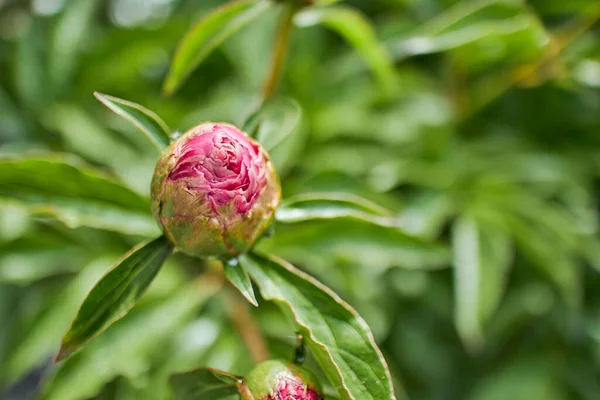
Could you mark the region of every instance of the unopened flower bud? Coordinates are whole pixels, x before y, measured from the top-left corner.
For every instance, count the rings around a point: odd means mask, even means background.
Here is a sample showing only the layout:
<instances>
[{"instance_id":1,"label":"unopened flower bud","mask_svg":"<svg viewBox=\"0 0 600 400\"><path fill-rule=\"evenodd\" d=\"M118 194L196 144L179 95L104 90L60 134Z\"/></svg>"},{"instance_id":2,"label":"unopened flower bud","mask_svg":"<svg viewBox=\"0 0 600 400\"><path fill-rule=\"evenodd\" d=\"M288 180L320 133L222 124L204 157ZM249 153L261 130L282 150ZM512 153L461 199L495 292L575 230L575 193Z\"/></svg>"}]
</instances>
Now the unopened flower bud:
<instances>
[{"instance_id":1,"label":"unopened flower bud","mask_svg":"<svg viewBox=\"0 0 600 400\"><path fill-rule=\"evenodd\" d=\"M182 135L163 152L157 164L152 181L152 208L154 216L162 227L165 234L180 250L187 254L200 257L214 256L228 258L247 252L269 225L281 198L280 186L276 173L266 151L245 133L232 125L223 123L203 123Z\"/></svg>"},{"instance_id":2,"label":"unopened flower bud","mask_svg":"<svg viewBox=\"0 0 600 400\"><path fill-rule=\"evenodd\" d=\"M279 360L270 360L258 364L244 380L239 390L241 400L323 400L322 391L314 375L305 369L296 365L287 363Z\"/></svg>"}]
</instances>

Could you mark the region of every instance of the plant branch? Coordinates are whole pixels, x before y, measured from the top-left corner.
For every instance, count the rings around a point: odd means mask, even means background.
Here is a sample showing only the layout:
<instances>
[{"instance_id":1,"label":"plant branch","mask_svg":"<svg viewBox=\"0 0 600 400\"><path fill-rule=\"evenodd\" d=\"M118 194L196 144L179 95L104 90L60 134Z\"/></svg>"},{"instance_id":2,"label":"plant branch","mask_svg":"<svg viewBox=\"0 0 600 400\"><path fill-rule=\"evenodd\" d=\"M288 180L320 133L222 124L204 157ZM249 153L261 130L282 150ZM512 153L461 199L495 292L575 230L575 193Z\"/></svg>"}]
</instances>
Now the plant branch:
<instances>
[{"instance_id":1,"label":"plant branch","mask_svg":"<svg viewBox=\"0 0 600 400\"><path fill-rule=\"evenodd\" d=\"M289 40L293 24L293 19L297 9L295 5L288 4L281 19L281 23L274 47L273 52L271 67L263 88L263 101L268 100L275 92L278 84L288 48Z\"/></svg>"},{"instance_id":2,"label":"plant branch","mask_svg":"<svg viewBox=\"0 0 600 400\"><path fill-rule=\"evenodd\" d=\"M229 288L227 295L227 311L229 316L245 344L249 350L254 361L258 363L271 358L261 331L259 327L254 320L249 310L249 305L245 299L233 288Z\"/></svg>"}]
</instances>

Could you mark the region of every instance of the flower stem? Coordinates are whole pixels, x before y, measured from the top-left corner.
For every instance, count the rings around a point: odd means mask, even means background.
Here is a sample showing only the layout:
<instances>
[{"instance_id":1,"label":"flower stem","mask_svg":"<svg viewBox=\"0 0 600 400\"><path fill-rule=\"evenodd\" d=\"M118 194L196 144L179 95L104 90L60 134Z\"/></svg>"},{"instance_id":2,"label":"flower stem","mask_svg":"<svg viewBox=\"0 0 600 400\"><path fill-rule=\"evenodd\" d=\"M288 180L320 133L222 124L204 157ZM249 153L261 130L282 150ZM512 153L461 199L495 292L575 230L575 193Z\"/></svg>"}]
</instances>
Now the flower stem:
<instances>
[{"instance_id":1,"label":"flower stem","mask_svg":"<svg viewBox=\"0 0 600 400\"><path fill-rule=\"evenodd\" d=\"M268 100L275 92L278 84L288 48L289 39L293 24L293 19L297 9L295 5L289 4L284 11L284 14L282 15L280 27L274 47L272 61L270 71L263 88L263 101Z\"/></svg>"},{"instance_id":2,"label":"flower stem","mask_svg":"<svg viewBox=\"0 0 600 400\"><path fill-rule=\"evenodd\" d=\"M248 348L254 361L257 363L270 359L270 355L266 344L259 327L253 319L249 309L249 305L243 297L236 291L229 287L227 299L227 309L230 317L247 348Z\"/></svg>"}]
</instances>

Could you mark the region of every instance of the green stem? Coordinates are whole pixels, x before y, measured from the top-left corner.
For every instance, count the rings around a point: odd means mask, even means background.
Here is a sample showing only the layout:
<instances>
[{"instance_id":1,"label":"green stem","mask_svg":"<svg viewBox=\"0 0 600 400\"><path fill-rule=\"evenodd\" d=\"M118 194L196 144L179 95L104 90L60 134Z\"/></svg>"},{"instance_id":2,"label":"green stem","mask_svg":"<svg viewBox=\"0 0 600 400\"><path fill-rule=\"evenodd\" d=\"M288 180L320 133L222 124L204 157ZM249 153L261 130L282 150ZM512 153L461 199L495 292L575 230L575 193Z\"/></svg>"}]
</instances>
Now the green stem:
<instances>
[{"instance_id":1,"label":"green stem","mask_svg":"<svg viewBox=\"0 0 600 400\"><path fill-rule=\"evenodd\" d=\"M295 5L289 4L286 8L282 16L281 23L276 41L274 47L271 68L263 89L263 101L268 100L275 92L278 84L288 48L289 39L293 24L293 19L297 9Z\"/></svg>"},{"instance_id":2,"label":"green stem","mask_svg":"<svg viewBox=\"0 0 600 400\"><path fill-rule=\"evenodd\" d=\"M254 362L258 363L270 359L268 347L259 327L251 315L247 301L241 297L238 292L229 288L227 295L228 311L230 319L233 323L241 338L247 347Z\"/></svg>"}]
</instances>

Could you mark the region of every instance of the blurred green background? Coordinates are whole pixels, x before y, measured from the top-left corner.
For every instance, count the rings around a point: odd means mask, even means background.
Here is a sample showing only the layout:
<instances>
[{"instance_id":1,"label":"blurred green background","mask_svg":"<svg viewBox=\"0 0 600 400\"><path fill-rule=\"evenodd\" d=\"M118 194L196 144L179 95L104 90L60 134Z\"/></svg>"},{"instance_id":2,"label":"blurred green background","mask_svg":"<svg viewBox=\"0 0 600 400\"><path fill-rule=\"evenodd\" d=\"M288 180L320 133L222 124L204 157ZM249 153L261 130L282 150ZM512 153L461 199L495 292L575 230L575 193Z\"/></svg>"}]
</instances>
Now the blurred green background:
<instances>
[{"instance_id":1,"label":"blurred green background","mask_svg":"<svg viewBox=\"0 0 600 400\"><path fill-rule=\"evenodd\" d=\"M395 75L384 89L354 48L324 26L295 29L280 92L300 104L302 125L271 153L282 177L285 196L314 191L345 191L373 200L403 218L406 232L413 236L383 234L367 224L322 222L276 227L276 235L260 243L261 248L283 256L333 288L367 319L389 364L398 392L417 400L522 400L600 399L600 246L598 231L600 184L600 5L597 0L348 0L343 3L359 9L373 22L378 36L395 60ZM227 41L199 67L174 97L161 96L161 86L177 43L195 20L223 2L186 0L0 0L0 151L3 155L50 151L69 153L105 171L146 196L157 153L134 129L95 100L93 90L141 103L156 112L180 132L206 120L240 123L254 102L266 76L279 15L276 8ZM48 399L167 399L166 377L173 372L208 365L244 375L253 365L229 315L231 305L221 293L210 299L188 284L208 266L182 256L173 258L132 313L58 368L48 364L84 295L99 276L140 238L85 228L71 229L49 218L34 217L8 203L0 203L0 399L32 399L32 389L43 375L39 396ZM289 357L294 344L294 330L272 305L252 310L274 354Z\"/></svg>"}]
</instances>

